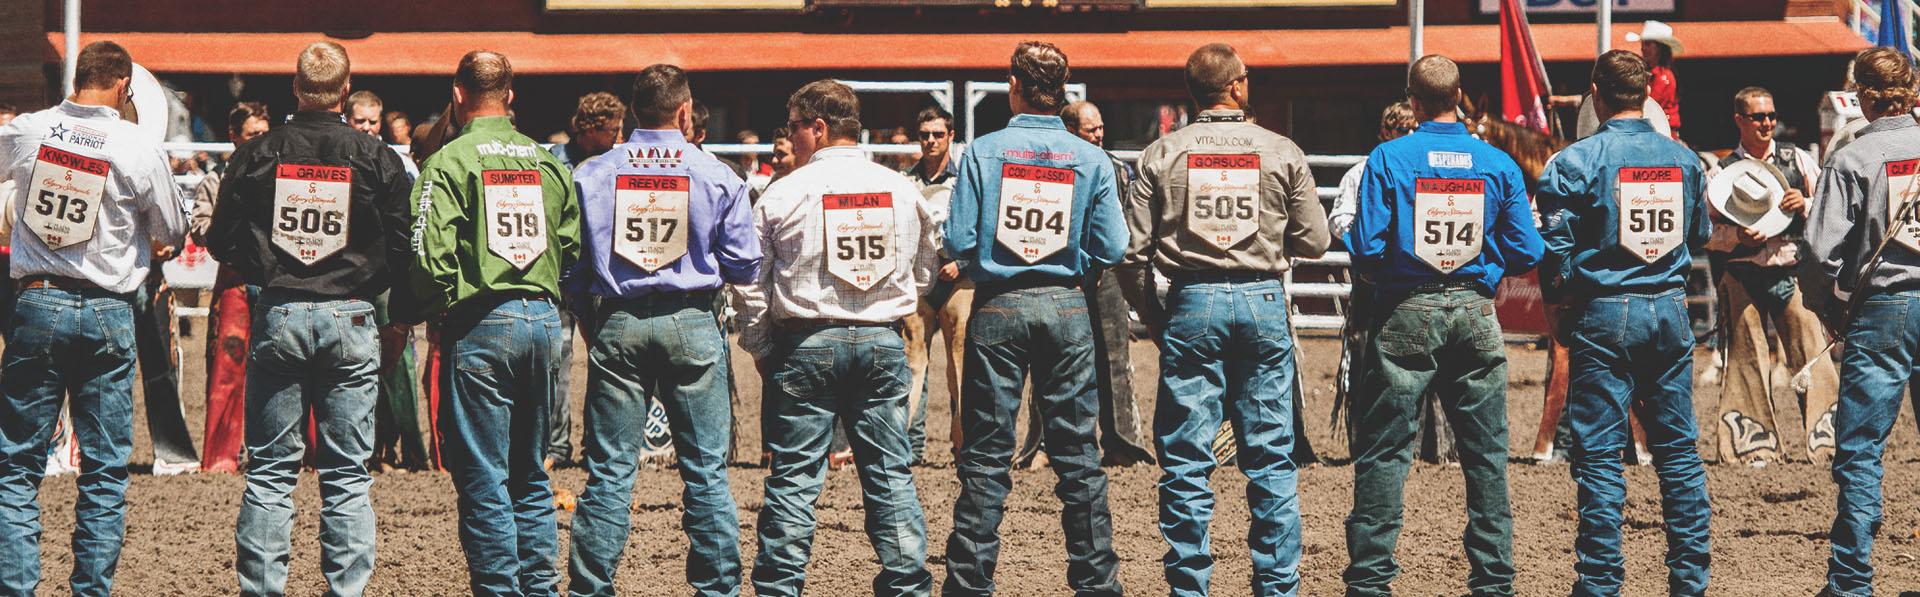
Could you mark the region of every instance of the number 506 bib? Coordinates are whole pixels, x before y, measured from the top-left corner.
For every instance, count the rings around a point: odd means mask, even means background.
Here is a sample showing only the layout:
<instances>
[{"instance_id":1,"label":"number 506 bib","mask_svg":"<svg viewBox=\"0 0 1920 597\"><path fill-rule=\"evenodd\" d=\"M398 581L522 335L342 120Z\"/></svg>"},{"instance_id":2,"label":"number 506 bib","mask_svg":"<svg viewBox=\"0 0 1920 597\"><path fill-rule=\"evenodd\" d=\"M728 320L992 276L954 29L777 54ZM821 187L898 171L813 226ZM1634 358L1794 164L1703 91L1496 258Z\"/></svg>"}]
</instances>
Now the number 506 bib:
<instances>
[{"instance_id":1,"label":"number 506 bib","mask_svg":"<svg viewBox=\"0 0 1920 597\"><path fill-rule=\"evenodd\" d=\"M1678 168L1621 168L1618 173L1616 195L1619 204L1618 245L1646 263L1653 263L1682 245L1685 225L1682 207L1682 170Z\"/></svg>"},{"instance_id":2,"label":"number 506 bib","mask_svg":"<svg viewBox=\"0 0 1920 597\"><path fill-rule=\"evenodd\" d=\"M27 206L21 221L50 249L56 250L92 239L100 206L104 196L109 166L107 161L80 155L43 145L39 150L28 189Z\"/></svg>"},{"instance_id":3,"label":"number 506 bib","mask_svg":"<svg viewBox=\"0 0 1920 597\"><path fill-rule=\"evenodd\" d=\"M274 215L271 243L307 266L340 252L347 244L349 218L349 202L352 172L349 168L320 166L281 164L276 167Z\"/></svg>"},{"instance_id":4,"label":"number 506 bib","mask_svg":"<svg viewBox=\"0 0 1920 597\"><path fill-rule=\"evenodd\" d=\"M1073 201L1074 172L1068 169L1016 164L1003 164L999 205L1001 211L996 233L996 242L1029 264L1038 262L1067 247L1067 233L1070 227L1068 213Z\"/></svg>"},{"instance_id":5,"label":"number 506 bib","mask_svg":"<svg viewBox=\"0 0 1920 597\"><path fill-rule=\"evenodd\" d=\"M529 170L483 171L483 183L488 249L517 268L524 270L548 249L546 214L539 171Z\"/></svg>"},{"instance_id":6,"label":"number 506 bib","mask_svg":"<svg viewBox=\"0 0 1920 597\"><path fill-rule=\"evenodd\" d=\"M1482 251L1484 234L1481 228L1485 221L1484 179L1447 179L1419 178L1415 186L1415 257L1442 274L1451 273L1478 257Z\"/></svg>"}]
</instances>

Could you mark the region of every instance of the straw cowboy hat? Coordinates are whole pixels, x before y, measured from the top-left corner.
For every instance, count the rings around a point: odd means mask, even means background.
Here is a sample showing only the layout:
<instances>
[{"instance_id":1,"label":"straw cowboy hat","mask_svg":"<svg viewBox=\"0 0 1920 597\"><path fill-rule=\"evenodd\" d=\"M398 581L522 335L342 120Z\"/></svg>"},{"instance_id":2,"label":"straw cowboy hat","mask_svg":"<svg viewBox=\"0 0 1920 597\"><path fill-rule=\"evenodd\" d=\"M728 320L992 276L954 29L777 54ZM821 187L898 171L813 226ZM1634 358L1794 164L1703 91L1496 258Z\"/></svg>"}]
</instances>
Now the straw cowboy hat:
<instances>
[{"instance_id":1,"label":"straw cowboy hat","mask_svg":"<svg viewBox=\"0 0 1920 597\"><path fill-rule=\"evenodd\" d=\"M1650 41L1660 43L1667 46L1675 57L1683 53L1683 45L1674 35L1671 26L1656 20L1647 20L1643 25L1642 31L1638 33L1630 32L1625 35L1626 41L1630 43L1644 41Z\"/></svg>"},{"instance_id":2,"label":"straw cowboy hat","mask_svg":"<svg viewBox=\"0 0 1920 597\"><path fill-rule=\"evenodd\" d=\"M1709 182L1706 192L1710 204L1723 215L1736 224L1768 237L1779 234L1792 222L1793 216L1779 208L1789 187L1783 174L1775 167L1766 161L1748 158L1737 162L1725 168Z\"/></svg>"}]
</instances>

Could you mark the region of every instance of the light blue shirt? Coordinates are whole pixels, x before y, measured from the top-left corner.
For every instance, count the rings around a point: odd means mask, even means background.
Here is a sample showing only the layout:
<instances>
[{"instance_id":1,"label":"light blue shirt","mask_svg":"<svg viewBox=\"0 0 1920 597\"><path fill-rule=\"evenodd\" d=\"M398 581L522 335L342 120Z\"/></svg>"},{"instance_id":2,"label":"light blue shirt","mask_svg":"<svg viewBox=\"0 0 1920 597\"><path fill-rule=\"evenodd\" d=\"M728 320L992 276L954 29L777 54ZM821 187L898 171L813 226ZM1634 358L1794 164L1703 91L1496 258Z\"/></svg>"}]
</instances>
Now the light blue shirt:
<instances>
[{"instance_id":1,"label":"light blue shirt","mask_svg":"<svg viewBox=\"0 0 1920 597\"><path fill-rule=\"evenodd\" d=\"M1129 242L1129 232L1119 207L1118 189L1111 160L1103 150L1068 132L1059 117L1024 114L1014 116L1006 129L976 139L959 161L944 242L949 256L962 263L967 276L977 282L1003 281L1017 276L1079 280L1091 267L1118 264ZM1062 218L1034 217L1017 205L1001 206L1004 180L1043 180L1048 183L1071 182L1071 201ZM1018 218L1038 237L1065 232L1065 245L1030 263L998 239L1003 224Z\"/></svg>"}]
</instances>

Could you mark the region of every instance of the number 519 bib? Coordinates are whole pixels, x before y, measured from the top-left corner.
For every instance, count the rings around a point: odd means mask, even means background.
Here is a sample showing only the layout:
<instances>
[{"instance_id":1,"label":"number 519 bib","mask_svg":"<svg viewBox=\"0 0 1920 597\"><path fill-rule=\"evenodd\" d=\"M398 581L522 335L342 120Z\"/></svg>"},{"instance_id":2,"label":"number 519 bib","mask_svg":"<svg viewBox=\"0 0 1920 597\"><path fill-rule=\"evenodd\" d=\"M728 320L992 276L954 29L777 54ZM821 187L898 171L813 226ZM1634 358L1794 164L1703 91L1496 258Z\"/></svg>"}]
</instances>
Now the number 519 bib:
<instances>
[{"instance_id":1,"label":"number 519 bib","mask_svg":"<svg viewBox=\"0 0 1920 597\"><path fill-rule=\"evenodd\" d=\"M1617 244L1647 264L1657 261L1683 244L1685 223L1682 208L1683 188L1681 168L1621 168L1618 173L1616 193L1619 215Z\"/></svg>"},{"instance_id":2,"label":"number 519 bib","mask_svg":"<svg viewBox=\"0 0 1920 597\"><path fill-rule=\"evenodd\" d=\"M996 242L1029 264L1038 262L1067 247L1067 233L1070 227L1068 212L1073 202L1074 171L1068 169L1008 163L1003 165L999 206L1001 211L996 233Z\"/></svg>"},{"instance_id":3,"label":"number 519 bib","mask_svg":"<svg viewBox=\"0 0 1920 597\"><path fill-rule=\"evenodd\" d=\"M56 250L89 240L93 236L100 205L104 197L109 165L107 161L77 154L43 145L39 150L28 189L27 204L21 222L50 249Z\"/></svg>"},{"instance_id":4,"label":"number 519 bib","mask_svg":"<svg viewBox=\"0 0 1920 597\"><path fill-rule=\"evenodd\" d=\"M540 173L532 170L483 171L483 185L488 249L517 268L524 270L547 250L546 215Z\"/></svg>"},{"instance_id":5,"label":"number 519 bib","mask_svg":"<svg viewBox=\"0 0 1920 597\"><path fill-rule=\"evenodd\" d=\"M340 251L346 246L348 234L350 195L352 172L349 168L305 165L281 164L276 167L273 225L271 243L306 265L311 265Z\"/></svg>"},{"instance_id":6,"label":"number 519 bib","mask_svg":"<svg viewBox=\"0 0 1920 597\"><path fill-rule=\"evenodd\" d=\"M1415 242L1414 253L1417 258L1442 274L1451 273L1479 256L1483 248L1485 213L1484 179L1447 179L1419 178L1415 186Z\"/></svg>"}]
</instances>

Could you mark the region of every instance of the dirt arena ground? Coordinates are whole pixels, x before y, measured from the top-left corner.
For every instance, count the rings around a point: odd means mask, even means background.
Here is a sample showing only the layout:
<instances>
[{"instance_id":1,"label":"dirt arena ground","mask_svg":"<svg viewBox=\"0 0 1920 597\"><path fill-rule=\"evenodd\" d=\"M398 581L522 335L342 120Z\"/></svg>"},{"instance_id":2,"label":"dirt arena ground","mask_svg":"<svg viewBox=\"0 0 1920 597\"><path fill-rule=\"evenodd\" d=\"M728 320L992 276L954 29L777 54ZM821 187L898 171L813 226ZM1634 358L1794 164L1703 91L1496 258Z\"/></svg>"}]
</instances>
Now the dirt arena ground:
<instances>
[{"instance_id":1,"label":"dirt arena ground","mask_svg":"<svg viewBox=\"0 0 1920 597\"><path fill-rule=\"evenodd\" d=\"M1804 461L1760 469L1713 465L1708 470L1715 515L1713 589L1715 595L1811 595L1823 582L1835 488L1826 469ZM137 420L136 471L129 496L128 532L116 587L121 595L220 595L236 593L233 527L243 487L241 477L221 474L151 477L142 471L151 461L143 420ZM1519 594L1565 595L1572 580L1575 487L1565 465L1532 465L1527 460L1541 405L1544 353L1527 346L1510 346L1511 481ZM379 521L379 560L370 595L457 595L466 593L466 572L457 540L454 489L445 474L398 471L378 476L372 494ZM1339 347L1332 338L1309 338L1302 342L1309 436L1327 463L1301 470L1299 486L1304 520L1303 595L1337 595L1346 558L1342 521L1352 501L1348 449L1328 425ZM1450 466L1418 464L1409 476L1406 522L1397 556L1403 569L1395 586L1402 595L1455 595L1464 592L1466 566L1457 538L1465 523L1460 473ZM1050 471L1019 471L1009 500L998 583L1003 596L1064 595L1064 553ZM618 583L624 595L683 595L684 536L678 531L680 483L674 470L644 471L636 489L633 531ZM1882 596L1920 589L1920 441L1910 410L1903 408L1888 453L1886 520L1874 557ZM857 479L852 469L832 472L820 502L809 595L867 595L876 566L862 531ZM1156 466L1108 469L1121 578L1132 595L1165 594L1159 560L1165 548L1155 525ZM1628 595L1664 594L1663 538L1655 476L1649 467L1630 467L1626 537ZM1220 497L1215 519L1215 595L1246 595L1249 562L1243 550L1247 516L1243 475L1223 468L1213 478ZM937 580L944 574L942 553L958 489L943 433L937 433L929 450L934 465L915 470L929 528L930 566ZM46 480L43 595L65 594L75 486L70 476ZM312 595L325 591L318 560L317 491L309 473L299 490L289 594ZM764 470L742 464L731 475L741 514L742 551L751 566ZM204 421L203 339L185 337L187 416L197 441ZM1135 342L1132 353L1142 412L1150 418L1157 359L1151 343ZM1717 399L1716 389L1702 387L1694 402L1702 430L1710 430ZM757 404L760 383L750 366L738 366L740 391L748 404ZM580 491L585 475L575 467L557 472L555 486ZM1788 395L1777 399L1784 429L1800 427ZM929 427L945 430L949 411L937 392ZM746 408L736 424L751 436L758 430L757 408ZM559 514L563 571L569 513ZM576 413L585 383L573 383ZM736 365L747 365L746 356L735 350ZM576 380L584 380L584 364L575 366Z\"/></svg>"}]
</instances>

